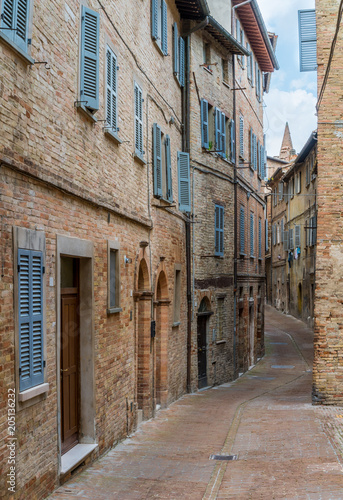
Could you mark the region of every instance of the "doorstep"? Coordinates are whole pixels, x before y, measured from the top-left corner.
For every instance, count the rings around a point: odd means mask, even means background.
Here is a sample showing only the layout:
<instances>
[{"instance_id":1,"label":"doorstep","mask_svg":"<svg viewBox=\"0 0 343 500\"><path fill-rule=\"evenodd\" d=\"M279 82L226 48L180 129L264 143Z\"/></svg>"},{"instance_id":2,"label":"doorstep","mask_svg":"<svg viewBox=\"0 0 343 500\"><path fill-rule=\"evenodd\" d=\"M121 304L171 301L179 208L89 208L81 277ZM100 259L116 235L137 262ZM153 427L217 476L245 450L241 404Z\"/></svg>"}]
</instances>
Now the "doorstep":
<instances>
[{"instance_id":1,"label":"doorstep","mask_svg":"<svg viewBox=\"0 0 343 500\"><path fill-rule=\"evenodd\" d=\"M96 449L98 448L98 444L78 444L75 446L61 457L61 464L60 475L65 475L69 471L73 469L77 466L89 455Z\"/></svg>"}]
</instances>

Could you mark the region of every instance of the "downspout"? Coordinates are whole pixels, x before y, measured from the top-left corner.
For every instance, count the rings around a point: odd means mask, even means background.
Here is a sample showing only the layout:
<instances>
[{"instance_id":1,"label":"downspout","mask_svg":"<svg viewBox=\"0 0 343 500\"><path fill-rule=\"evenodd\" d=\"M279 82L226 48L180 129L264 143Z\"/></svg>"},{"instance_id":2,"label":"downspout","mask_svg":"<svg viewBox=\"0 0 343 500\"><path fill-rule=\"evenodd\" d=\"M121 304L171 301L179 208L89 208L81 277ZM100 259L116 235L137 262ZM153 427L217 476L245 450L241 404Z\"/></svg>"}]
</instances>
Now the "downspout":
<instances>
[{"instance_id":1,"label":"downspout","mask_svg":"<svg viewBox=\"0 0 343 500\"><path fill-rule=\"evenodd\" d=\"M235 154L234 173L234 297L234 321L233 344L233 355L234 375L234 379L237 375L237 352L236 354L237 346L236 347L237 340L237 287L238 283L237 270L238 262L237 264L238 254L238 225L237 221L238 207L237 205L238 201L238 192L237 169L237 155L236 140L235 145L236 150ZM236 92L233 92L233 113L235 126L236 128ZM233 77L233 82L235 82L235 57L236 56L232 55ZM236 136L236 129L235 134Z\"/></svg>"}]
</instances>

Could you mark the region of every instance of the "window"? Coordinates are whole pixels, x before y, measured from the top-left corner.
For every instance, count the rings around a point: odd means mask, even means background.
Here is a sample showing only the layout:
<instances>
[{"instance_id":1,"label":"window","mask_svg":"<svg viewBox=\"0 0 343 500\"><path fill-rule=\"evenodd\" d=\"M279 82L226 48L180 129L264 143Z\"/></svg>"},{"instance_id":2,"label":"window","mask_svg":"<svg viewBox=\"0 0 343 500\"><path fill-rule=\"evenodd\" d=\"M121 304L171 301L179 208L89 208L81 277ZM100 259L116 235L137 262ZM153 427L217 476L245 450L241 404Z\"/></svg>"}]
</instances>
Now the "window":
<instances>
[{"instance_id":1,"label":"window","mask_svg":"<svg viewBox=\"0 0 343 500\"><path fill-rule=\"evenodd\" d=\"M316 245L317 227L317 218L318 217L314 216L310 218L310 235L309 240L310 246L312 246Z\"/></svg>"},{"instance_id":2,"label":"window","mask_svg":"<svg viewBox=\"0 0 343 500\"><path fill-rule=\"evenodd\" d=\"M179 207L180 211L191 212L190 191L190 171L189 154L184 152L178 152L178 176L179 198Z\"/></svg>"},{"instance_id":3,"label":"window","mask_svg":"<svg viewBox=\"0 0 343 500\"><path fill-rule=\"evenodd\" d=\"M211 50L210 43L204 42L203 43L203 63L206 68L211 71L210 64L211 66Z\"/></svg>"},{"instance_id":4,"label":"window","mask_svg":"<svg viewBox=\"0 0 343 500\"><path fill-rule=\"evenodd\" d=\"M277 242L276 235L276 224L273 224L272 229L272 237L273 245L275 246Z\"/></svg>"},{"instance_id":5,"label":"window","mask_svg":"<svg viewBox=\"0 0 343 500\"><path fill-rule=\"evenodd\" d=\"M108 46L106 49L106 120L108 128L115 136L119 130L117 123L117 60L115 55Z\"/></svg>"},{"instance_id":6,"label":"window","mask_svg":"<svg viewBox=\"0 0 343 500\"><path fill-rule=\"evenodd\" d=\"M84 6L82 6L81 29L81 58L80 93L80 102L82 107L93 113L99 109L99 28L100 20L99 13L91 10Z\"/></svg>"},{"instance_id":7,"label":"window","mask_svg":"<svg viewBox=\"0 0 343 500\"><path fill-rule=\"evenodd\" d=\"M241 207L240 210L240 255L245 255L245 211L244 207Z\"/></svg>"},{"instance_id":8,"label":"window","mask_svg":"<svg viewBox=\"0 0 343 500\"><path fill-rule=\"evenodd\" d=\"M265 219L265 248L266 252L269 251L269 243L268 238L269 240L268 227L268 221L269 220Z\"/></svg>"},{"instance_id":9,"label":"window","mask_svg":"<svg viewBox=\"0 0 343 500\"><path fill-rule=\"evenodd\" d=\"M295 247L300 247L301 245L301 229L300 225L295 225Z\"/></svg>"},{"instance_id":10,"label":"window","mask_svg":"<svg viewBox=\"0 0 343 500\"><path fill-rule=\"evenodd\" d=\"M120 312L122 310L120 307L120 253L120 247L118 241L108 241L108 311L107 309L108 314Z\"/></svg>"},{"instance_id":11,"label":"window","mask_svg":"<svg viewBox=\"0 0 343 500\"><path fill-rule=\"evenodd\" d=\"M275 208L277 205L278 196L277 193L277 188L275 187L273 191L273 204Z\"/></svg>"},{"instance_id":12,"label":"window","mask_svg":"<svg viewBox=\"0 0 343 500\"><path fill-rule=\"evenodd\" d=\"M152 0L152 22L151 26L152 32L152 37L165 56L168 55L168 50L167 27L167 6L165 0Z\"/></svg>"},{"instance_id":13,"label":"window","mask_svg":"<svg viewBox=\"0 0 343 500\"><path fill-rule=\"evenodd\" d=\"M228 61L228 60L222 58L222 78L224 82L228 83L229 79Z\"/></svg>"},{"instance_id":14,"label":"window","mask_svg":"<svg viewBox=\"0 0 343 500\"><path fill-rule=\"evenodd\" d=\"M240 120L239 130L240 136L240 148L239 146L240 156L243 160L244 158L244 119L242 115L241 114L239 118Z\"/></svg>"},{"instance_id":15,"label":"window","mask_svg":"<svg viewBox=\"0 0 343 500\"><path fill-rule=\"evenodd\" d=\"M174 49L173 58L173 66L174 74L178 81L180 86L184 88L185 70L185 49L184 42L183 38L178 36L178 28L176 23L174 23L173 30L173 45Z\"/></svg>"},{"instance_id":16,"label":"window","mask_svg":"<svg viewBox=\"0 0 343 500\"><path fill-rule=\"evenodd\" d=\"M224 256L224 207L219 205L215 205L215 255L218 256Z\"/></svg>"},{"instance_id":17,"label":"window","mask_svg":"<svg viewBox=\"0 0 343 500\"><path fill-rule=\"evenodd\" d=\"M217 341L219 341L223 339L224 327L224 306L225 298L220 296L217 300Z\"/></svg>"},{"instance_id":18,"label":"window","mask_svg":"<svg viewBox=\"0 0 343 500\"><path fill-rule=\"evenodd\" d=\"M251 52L251 48L248 42L246 45L247 50L250 52L250 56L247 57L247 77L249 82L252 87L253 83L253 56Z\"/></svg>"},{"instance_id":19,"label":"window","mask_svg":"<svg viewBox=\"0 0 343 500\"><path fill-rule=\"evenodd\" d=\"M143 147L143 105L142 90L135 81L134 88L134 98L135 120L135 154L137 157L142 159L144 154Z\"/></svg>"},{"instance_id":20,"label":"window","mask_svg":"<svg viewBox=\"0 0 343 500\"><path fill-rule=\"evenodd\" d=\"M155 123L153 126L153 164L154 186L154 196L162 198L171 202L173 201L172 182L172 171L171 158L170 139L169 135L164 136L161 131L161 128Z\"/></svg>"},{"instance_id":21,"label":"window","mask_svg":"<svg viewBox=\"0 0 343 500\"><path fill-rule=\"evenodd\" d=\"M218 108L212 108L206 99L201 99L201 139L202 147L216 152L225 159L227 157L226 150L226 137L227 119L224 113Z\"/></svg>"},{"instance_id":22,"label":"window","mask_svg":"<svg viewBox=\"0 0 343 500\"><path fill-rule=\"evenodd\" d=\"M279 201L281 202L283 199L283 184L281 181L279 184Z\"/></svg>"},{"instance_id":23,"label":"window","mask_svg":"<svg viewBox=\"0 0 343 500\"><path fill-rule=\"evenodd\" d=\"M292 200L294 196L294 178L293 176L289 183L289 195Z\"/></svg>"},{"instance_id":24,"label":"window","mask_svg":"<svg viewBox=\"0 0 343 500\"><path fill-rule=\"evenodd\" d=\"M238 18L236 18L236 38L239 43L244 47L244 32L241 26L240 22ZM239 55L238 54L237 59L244 69L244 59L245 59L244 55Z\"/></svg>"},{"instance_id":25,"label":"window","mask_svg":"<svg viewBox=\"0 0 343 500\"><path fill-rule=\"evenodd\" d=\"M258 229L258 257L261 261L262 257L262 222L261 218L259 218Z\"/></svg>"},{"instance_id":26,"label":"window","mask_svg":"<svg viewBox=\"0 0 343 500\"><path fill-rule=\"evenodd\" d=\"M255 61L255 79L256 95L259 101L261 102L261 72L258 65L257 61Z\"/></svg>"},{"instance_id":27,"label":"window","mask_svg":"<svg viewBox=\"0 0 343 500\"><path fill-rule=\"evenodd\" d=\"M254 215L251 211L250 216L250 257L254 257Z\"/></svg>"},{"instance_id":28,"label":"window","mask_svg":"<svg viewBox=\"0 0 343 500\"><path fill-rule=\"evenodd\" d=\"M181 264L175 264L175 274L174 295L174 303L173 318L173 322L175 326L180 323L181 298Z\"/></svg>"},{"instance_id":29,"label":"window","mask_svg":"<svg viewBox=\"0 0 343 500\"><path fill-rule=\"evenodd\" d=\"M289 229L288 233L289 235L289 250L294 250L294 244L293 231L294 231L293 229Z\"/></svg>"},{"instance_id":30,"label":"window","mask_svg":"<svg viewBox=\"0 0 343 500\"><path fill-rule=\"evenodd\" d=\"M28 38L29 32L29 22L30 8L32 8L33 0L29 1L30 0L2 0L1 17L1 25L2 30L0 30L1 35L7 40L11 42L24 52L28 52L28 45L30 42Z\"/></svg>"},{"instance_id":31,"label":"window","mask_svg":"<svg viewBox=\"0 0 343 500\"><path fill-rule=\"evenodd\" d=\"M301 172L298 172L295 176L295 193L298 194L301 192Z\"/></svg>"}]
</instances>

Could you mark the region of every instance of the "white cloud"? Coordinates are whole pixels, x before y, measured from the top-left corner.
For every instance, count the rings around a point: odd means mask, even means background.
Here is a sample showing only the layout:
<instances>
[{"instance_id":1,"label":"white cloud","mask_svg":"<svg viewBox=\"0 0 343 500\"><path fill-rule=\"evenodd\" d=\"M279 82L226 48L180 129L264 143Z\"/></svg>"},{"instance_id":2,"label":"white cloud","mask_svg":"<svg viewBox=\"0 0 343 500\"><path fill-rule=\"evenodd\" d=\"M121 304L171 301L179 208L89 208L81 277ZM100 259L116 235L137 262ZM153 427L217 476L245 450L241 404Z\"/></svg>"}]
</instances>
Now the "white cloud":
<instances>
[{"instance_id":1,"label":"white cloud","mask_svg":"<svg viewBox=\"0 0 343 500\"><path fill-rule=\"evenodd\" d=\"M302 89L299 89L287 92L276 89L272 89L269 94L264 95L266 107L265 111L264 124L265 130L267 137L267 147L268 155L273 156L279 155L286 122L288 121L294 147L298 154L306 142L311 132L317 128L317 120L315 113L316 98L313 94Z\"/></svg>"},{"instance_id":2,"label":"white cloud","mask_svg":"<svg viewBox=\"0 0 343 500\"><path fill-rule=\"evenodd\" d=\"M309 9L314 8L314 0L272 0L258 0L258 3L263 16L264 20L270 30L276 24L280 22L284 24L288 16L292 17L298 9Z\"/></svg>"}]
</instances>

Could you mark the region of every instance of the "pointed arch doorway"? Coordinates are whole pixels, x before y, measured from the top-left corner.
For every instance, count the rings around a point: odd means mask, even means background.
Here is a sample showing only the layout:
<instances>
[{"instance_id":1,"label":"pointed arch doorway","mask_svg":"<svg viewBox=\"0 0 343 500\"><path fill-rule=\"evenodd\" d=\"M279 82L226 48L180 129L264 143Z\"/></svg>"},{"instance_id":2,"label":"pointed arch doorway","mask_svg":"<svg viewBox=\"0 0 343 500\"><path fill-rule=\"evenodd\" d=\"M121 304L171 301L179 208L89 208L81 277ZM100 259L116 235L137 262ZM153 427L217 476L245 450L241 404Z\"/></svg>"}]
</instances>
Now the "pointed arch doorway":
<instances>
[{"instance_id":1,"label":"pointed arch doorway","mask_svg":"<svg viewBox=\"0 0 343 500\"><path fill-rule=\"evenodd\" d=\"M156 397L156 404L161 406L163 408L167 407L168 401L168 343L169 321L169 307L170 303L168 289L167 277L165 271L161 270L158 275L156 287L155 302L156 333L155 344L155 358L156 362L155 375Z\"/></svg>"},{"instance_id":2,"label":"pointed arch doorway","mask_svg":"<svg viewBox=\"0 0 343 500\"><path fill-rule=\"evenodd\" d=\"M204 297L201 302L198 310L197 317L197 336L198 380L198 389L200 389L207 386L208 381L207 378L207 361L208 341L209 321L210 317L213 313L210 309L210 302L208 298Z\"/></svg>"}]
</instances>

